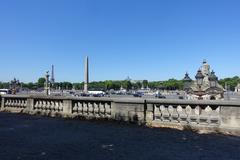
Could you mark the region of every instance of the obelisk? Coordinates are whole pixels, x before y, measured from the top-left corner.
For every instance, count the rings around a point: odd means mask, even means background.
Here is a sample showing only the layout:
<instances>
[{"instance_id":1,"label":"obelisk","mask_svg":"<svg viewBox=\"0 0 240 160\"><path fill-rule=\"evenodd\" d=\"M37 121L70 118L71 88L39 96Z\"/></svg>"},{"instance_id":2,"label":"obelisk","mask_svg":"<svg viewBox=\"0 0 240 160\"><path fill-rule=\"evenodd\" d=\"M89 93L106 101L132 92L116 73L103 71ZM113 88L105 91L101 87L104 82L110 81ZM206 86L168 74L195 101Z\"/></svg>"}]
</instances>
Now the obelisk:
<instances>
[{"instance_id":1,"label":"obelisk","mask_svg":"<svg viewBox=\"0 0 240 160\"><path fill-rule=\"evenodd\" d=\"M54 65L52 65L51 76L51 80L52 86L55 82L54 69Z\"/></svg>"},{"instance_id":2,"label":"obelisk","mask_svg":"<svg viewBox=\"0 0 240 160\"><path fill-rule=\"evenodd\" d=\"M84 93L88 93L88 89L89 77L89 65L88 56L86 56L85 60L84 75Z\"/></svg>"}]
</instances>

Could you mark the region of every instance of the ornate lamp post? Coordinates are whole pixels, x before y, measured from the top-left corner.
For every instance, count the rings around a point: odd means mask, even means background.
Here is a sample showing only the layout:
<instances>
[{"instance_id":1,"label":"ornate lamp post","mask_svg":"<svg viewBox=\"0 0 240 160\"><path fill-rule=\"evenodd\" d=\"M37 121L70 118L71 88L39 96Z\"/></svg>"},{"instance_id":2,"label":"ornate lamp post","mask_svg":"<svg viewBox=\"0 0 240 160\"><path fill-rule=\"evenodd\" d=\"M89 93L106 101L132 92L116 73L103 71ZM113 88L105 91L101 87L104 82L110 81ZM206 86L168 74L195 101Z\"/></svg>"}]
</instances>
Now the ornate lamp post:
<instances>
[{"instance_id":1,"label":"ornate lamp post","mask_svg":"<svg viewBox=\"0 0 240 160\"><path fill-rule=\"evenodd\" d=\"M210 85L211 88L215 88L217 85L218 77L216 76L214 71L212 71L209 77Z\"/></svg>"},{"instance_id":2,"label":"ornate lamp post","mask_svg":"<svg viewBox=\"0 0 240 160\"><path fill-rule=\"evenodd\" d=\"M49 71L47 71L46 74L45 88L46 95L50 95L50 83L49 79L50 75L49 76Z\"/></svg>"},{"instance_id":3,"label":"ornate lamp post","mask_svg":"<svg viewBox=\"0 0 240 160\"><path fill-rule=\"evenodd\" d=\"M21 84L18 79L17 81L15 77L10 83L10 86L11 94L16 94L19 90L21 86Z\"/></svg>"},{"instance_id":4,"label":"ornate lamp post","mask_svg":"<svg viewBox=\"0 0 240 160\"><path fill-rule=\"evenodd\" d=\"M219 91L217 89L217 85L218 77L216 76L214 71L213 70L210 74L209 79L208 77L210 84L209 94L211 95L210 99L213 100L215 99L215 95L217 95Z\"/></svg>"},{"instance_id":5,"label":"ornate lamp post","mask_svg":"<svg viewBox=\"0 0 240 160\"><path fill-rule=\"evenodd\" d=\"M197 82L198 89L197 93L199 101L200 100L204 99L202 97L204 94L201 88L203 84L204 75L202 73L200 69L199 69L195 77Z\"/></svg>"},{"instance_id":6,"label":"ornate lamp post","mask_svg":"<svg viewBox=\"0 0 240 160\"><path fill-rule=\"evenodd\" d=\"M184 89L187 93L188 92L192 81L192 79L190 78L188 73L186 73L184 79L183 78L184 85Z\"/></svg>"}]
</instances>

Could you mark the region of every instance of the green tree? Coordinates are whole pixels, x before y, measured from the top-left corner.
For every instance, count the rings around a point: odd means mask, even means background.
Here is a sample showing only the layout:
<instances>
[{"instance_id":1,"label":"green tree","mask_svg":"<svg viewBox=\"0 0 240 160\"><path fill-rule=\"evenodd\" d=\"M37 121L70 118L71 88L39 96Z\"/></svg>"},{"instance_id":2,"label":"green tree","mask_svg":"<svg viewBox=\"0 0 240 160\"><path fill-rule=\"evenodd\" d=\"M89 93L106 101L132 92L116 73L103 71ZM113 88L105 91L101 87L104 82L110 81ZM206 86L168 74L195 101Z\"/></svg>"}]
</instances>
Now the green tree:
<instances>
[{"instance_id":1,"label":"green tree","mask_svg":"<svg viewBox=\"0 0 240 160\"><path fill-rule=\"evenodd\" d=\"M144 88L146 88L148 85L148 80L143 80L143 82L142 83Z\"/></svg>"},{"instance_id":2,"label":"green tree","mask_svg":"<svg viewBox=\"0 0 240 160\"><path fill-rule=\"evenodd\" d=\"M83 82L81 83L73 83L73 87L74 86L76 90L83 90L84 83Z\"/></svg>"},{"instance_id":3,"label":"green tree","mask_svg":"<svg viewBox=\"0 0 240 160\"><path fill-rule=\"evenodd\" d=\"M7 82L0 82L0 87L1 89L5 89L9 88L9 83Z\"/></svg>"},{"instance_id":4,"label":"green tree","mask_svg":"<svg viewBox=\"0 0 240 160\"><path fill-rule=\"evenodd\" d=\"M37 85L39 88L43 88L46 81L47 80L43 77L42 77L38 79Z\"/></svg>"},{"instance_id":5,"label":"green tree","mask_svg":"<svg viewBox=\"0 0 240 160\"><path fill-rule=\"evenodd\" d=\"M113 89L113 81L108 80L110 81L105 81L105 89L108 90Z\"/></svg>"},{"instance_id":6,"label":"green tree","mask_svg":"<svg viewBox=\"0 0 240 160\"><path fill-rule=\"evenodd\" d=\"M126 80L122 82L123 89L124 87L127 91L128 90L132 89L132 85L130 81Z\"/></svg>"}]
</instances>

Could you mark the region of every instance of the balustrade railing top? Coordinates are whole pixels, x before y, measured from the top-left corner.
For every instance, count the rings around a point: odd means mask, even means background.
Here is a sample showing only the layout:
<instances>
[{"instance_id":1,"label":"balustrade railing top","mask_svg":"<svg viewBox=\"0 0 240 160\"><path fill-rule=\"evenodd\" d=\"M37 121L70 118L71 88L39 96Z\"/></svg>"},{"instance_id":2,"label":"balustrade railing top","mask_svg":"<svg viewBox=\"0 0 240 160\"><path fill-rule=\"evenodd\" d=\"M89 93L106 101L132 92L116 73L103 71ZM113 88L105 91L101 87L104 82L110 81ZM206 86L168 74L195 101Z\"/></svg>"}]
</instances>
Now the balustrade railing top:
<instances>
[{"instance_id":1,"label":"balustrade railing top","mask_svg":"<svg viewBox=\"0 0 240 160\"><path fill-rule=\"evenodd\" d=\"M197 105L201 106L202 105L221 106L225 106L240 107L240 101L234 101L214 100L187 100L167 99L153 99L133 98L119 98L99 97L76 97L56 96L39 96L33 95L35 96L23 95L2 95L2 98L8 98L12 99L12 98L16 99L21 98L36 99L40 99L53 100L51 99L58 100L73 100L90 101L107 102L105 101L111 102L122 103L145 104L143 103L150 104L159 104L178 105Z\"/></svg>"},{"instance_id":2,"label":"balustrade railing top","mask_svg":"<svg viewBox=\"0 0 240 160\"><path fill-rule=\"evenodd\" d=\"M202 105L206 106L204 105L219 106L225 106L240 107L240 101L232 101L216 100L183 100L167 99L156 100L154 99L146 99L146 103L149 104L163 104L180 105L197 105L202 106Z\"/></svg>"}]
</instances>

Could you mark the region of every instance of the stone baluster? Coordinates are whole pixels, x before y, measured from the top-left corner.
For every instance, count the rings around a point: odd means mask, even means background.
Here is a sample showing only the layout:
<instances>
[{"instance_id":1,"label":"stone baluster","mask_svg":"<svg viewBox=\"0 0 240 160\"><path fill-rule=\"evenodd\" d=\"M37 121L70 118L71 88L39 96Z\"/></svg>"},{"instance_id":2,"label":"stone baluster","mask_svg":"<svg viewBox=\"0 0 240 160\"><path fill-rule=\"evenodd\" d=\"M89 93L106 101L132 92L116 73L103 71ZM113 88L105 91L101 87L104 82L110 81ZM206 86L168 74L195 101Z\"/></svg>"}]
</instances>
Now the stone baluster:
<instances>
[{"instance_id":1,"label":"stone baluster","mask_svg":"<svg viewBox=\"0 0 240 160\"><path fill-rule=\"evenodd\" d=\"M194 108L195 107L191 108L191 111L189 115L189 120L191 124L196 125L199 123L199 116L200 108L201 107L197 106Z\"/></svg>"},{"instance_id":2,"label":"stone baluster","mask_svg":"<svg viewBox=\"0 0 240 160\"><path fill-rule=\"evenodd\" d=\"M54 107L56 112L60 112L59 107L59 102L57 101L55 101L55 107Z\"/></svg>"},{"instance_id":3,"label":"stone baluster","mask_svg":"<svg viewBox=\"0 0 240 160\"><path fill-rule=\"evenodd\" d=\"M54 101L52 100L50 101L49 102L50 105L49 110L52 112L54 112Z\"/></svg>"},{"instance_id":4,"label":"stone baluster","mask_svg":"<svg viewBox=\"0 0 240 160\"><path fill-rule=\"evenodd\" d=\"M187 124L187 119L188 117L186 112L186 108L184 108L180 105L177 106L177 110L179 117L179 119L178 119L180 123L185 124Z\"/></svg>"},{"instance_id":5,"label":"stone baluster","mask_svg":"<svg viewBox=\"0 0 240 160\"><path fill-rule=\"evenodd\" d=\"M10 103L9 102L9 107L12 107L14 103L12 99L9 99Z\"/></svg>"},{"instance_id":6,"label":"stone baluster","mask_svg":"<svg viewBox=\"0 0 240 160\"><path fill-rule=\"evenodd\" d=\"M59 112L63 112L63 102L61 100L59 103Z\"/></svg>"},{"instance_id":7,"label":"stone baluster","mask_svg":"<svg viewBox=\"0 0 240 160\"><path fill-rule=\"evenodd\" d=\"M161 114L162 112L162 117L161 117L163 122L169 122L170 120L170 115L168 109L169 108L167 108L163 105L161 105L160 108Z\"/></svg>"},{"instance_id":8,"label":"stone baluster","mask_svg":"<svg viewBox=\"0 0 240 160\"><path fill-rule=\"evenodd\" d=\"M187 118L187 123L190 123L191 121L190 117L192 110L192 109L190 105L187 105L185 109L186 110Z\"/></svg>"},{"instance_id":9,"label":"stone baluster","mask_svg":"<svg viewBox=\"0 0 240 160\"><path fill-rule=\"evenodd\" d=\"M111 116L111 103L105 102L105 105L107 118L110 118Z\"/></svg>"},{"instance_id":10,"label":"stone baluster","mask_svg":"<svg viewBox=\"0 0 240 160\"><path fill-rule=\"evenodd\" d=\"M35 101L34 108L34 110L38 110L39 108L39 101Z\"/></svg>"},{"instance_id":11,"label":"stone baluster","mask_svg":"<svg viewBox=\"0 0 240 160\"><path fill-rule=\"evenodd\" d=\"M220 107L219 106L214 108L213 108L211 113L210 116L210 125L216 126L220 125Z\"/></svg>"},{"instance_id":12,"label":"stone baluster","mask_svg":"<svg viewBox=\"0 0 240 160\"><path fill-rule=\"evenodd\" d=\"M94 104L91 102L89 103L87 104L89 104L88 107L88 115L89 117L93 117L94 108Z\"/></svg>"},{"instance_id":13,"label":"stone baluster","mask_svg":"<svg viewBox=\"0 0 240 160\"><path fill-rule=\"evenodd\" d=\"M40 102L40 106L39 109L42 110L43 110L44 104L42 100L38 101Z\"/></svg>"},{"instance_id":14,"label":"stone baluster","mask_svg":"<svg viewBox=\"0 0 240 160\"><path fill-rule=\"evenodd\" d=\"M77 102L74 102L73 107L73 111L72 109L73 113L78 113L78 106Z\"/></svg>"},{"instance_id":15,"label":"stone baluster","mask_svg":"<svg viewBox=\"0 0 240 160\"><path fill-rule=\"evenodd\" d=\"M42 100L42 110L46 110L46 101L44 100Z\"/></svg>"},{"instance_id":16,"label":"stone baluster","mask_svg":"<svg viewBox=\"0 0 240 160\"><path fill-rule=\"evenodd\" d=\"M105 115L105 110L104 103L101 102L99 105L99 112L101 117L104 117Z\"/></svg>"},{"instance_id":17,"label":"stone baluster","mask_svg":"<svg viewBox=\"0 0 240 160\"><path fill-rule=\"evenodd\" d=\"M78 114L83 115L83 103L79 102L78 103Z\"/></svg>"},{"instance_id":18,"label":"stone baluster","mask_svg":"<svg viewBox=\"0 0 240 160\"><path fill-rule=\"evenodd\" d=\"M163 116L161 114L160 105L156 104L155 106L154 104L154 118L152 119L157 120L161 120L161 116Z\"/></svg>"},{"instance_id":19,"label":"stone baluster","mask_svg":"<svg viewBox=\"0 0 240 160\"><path fill-rule=\"evenodd\" d=\"M84 116L87 116L88 114L88 103L87 102L83 102L83 112Z\"/></svg>"},{"instance_id":20,"label":"stone baluster","mask_svg":"<svg viewBox=\"0 0 240 160\"><path fill-rule=\"evenodd\" d=\"M98 102L94 102L94 114L96 118L99 118L100 116L99 107L99 103Z\"/></svg>"},{"instance_id":21,"label":"stone baluster","mask_svg":"<svg viewBox=\"0 0 240 160\"><path fill-rule=\"evenodd\" d=\"M168 109L170 114L170 120L173 122L178 123L179 121L178 120L179 116L177 112L176 106L174 106L170 105Z\"/></svg>"},{"instance_id":22,"label":"stone baluster","mask_svg":"<svg viewBox=\"0 0 240 160\"><path fill-rule=\"evenodd\" d=\"M20 99L18 99L17 102L17 107L22 108L23 108L22 104L22 100Z\"/></svg>"},{"instance_id":23,"label":"stone baluster","mask_svg":"<svg viewBox=\"0 0 240 160\"><path fill-rule=\"evenodd\" d=\"M211 116L213 111L211 107L209 105L207 109L208 114L209 118L208 116L208 122L210 126L211 123Z\"/></svg>"},{"instance_id":24,"label":"stone baluster","mask_svg":"<svg viewBox=\"0 0 240 160\"><path fill-rule=\"evenodd\" d=\"M201 113L199 119L199 124L204 125L209 125L210 121L210 117L211 111L212 110L210 106L208 106L204 108L201 110Z\"/></svg>"},{"instance_id":25,"label":"stone baluster","mask_svg":"<svg viewBox=\"0 0 240 160\"><path fill-rule=\"evenodd\" d=\"M24 100L22 99L18 101L20 102L20 108L24 108Z\"/></svg>"}]
</instances>

